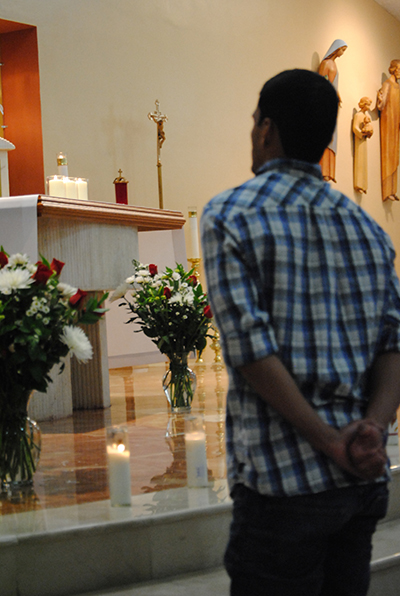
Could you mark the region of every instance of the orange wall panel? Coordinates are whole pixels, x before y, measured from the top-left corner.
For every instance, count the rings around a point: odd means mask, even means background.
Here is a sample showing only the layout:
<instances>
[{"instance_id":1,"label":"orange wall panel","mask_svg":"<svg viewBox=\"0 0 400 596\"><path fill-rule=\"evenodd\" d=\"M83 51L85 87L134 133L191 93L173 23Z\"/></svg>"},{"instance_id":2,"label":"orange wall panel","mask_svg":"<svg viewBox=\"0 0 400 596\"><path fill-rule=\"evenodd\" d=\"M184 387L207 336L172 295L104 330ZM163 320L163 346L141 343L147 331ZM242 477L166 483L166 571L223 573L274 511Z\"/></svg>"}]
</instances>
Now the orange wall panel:
<instances>
[{"instance_id":1,"label":"orange wall panel","mask_svg":"<svg viewBox=\"0 0 400 596\"><path fill-rule=\"evenodd\" d=\"M44 193L45 184L44 172L39 70L36 27L30 27L21 30L5 33L0 36L2 65L2 80L5 128L4 137L15 145L16 149L9 152L9 164L10 196Z\"/></svg>"}]
</instances>

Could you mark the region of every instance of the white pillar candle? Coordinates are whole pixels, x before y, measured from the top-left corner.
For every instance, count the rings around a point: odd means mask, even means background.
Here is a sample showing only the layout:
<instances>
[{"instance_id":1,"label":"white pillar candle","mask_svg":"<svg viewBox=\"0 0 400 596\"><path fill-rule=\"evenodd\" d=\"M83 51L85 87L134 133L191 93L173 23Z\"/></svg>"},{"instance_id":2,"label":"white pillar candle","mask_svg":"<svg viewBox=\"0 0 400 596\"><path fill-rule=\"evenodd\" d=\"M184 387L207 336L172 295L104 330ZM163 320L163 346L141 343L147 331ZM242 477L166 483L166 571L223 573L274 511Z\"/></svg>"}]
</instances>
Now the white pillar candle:
<instances>
[{"instance_id":1,"label":"white pillar candle","mask_svg":"<svg viewBox=\"0 0 400 596\"><path fill-rule=\"evenodd\" d=\"M200 258L200 250L198 230L197 213L197 207L189 207L189 221L191 244L191 258Z\"/></svg>"},{"instance_id":2,"label":"white pillar candle","mask_svg":"<svg viewBox=\"0 0 400 596\"><path fill-rule=\"evenodd\" d=\"M76 180L77 194L77 198L83 200L88 200L88 184L87 180L86 180L79 178Z\"/></svg>"},{"instance_id":3,"label":"white pillar candle","mask_svg":"<svg viewBox=\"0 0 400 596\"><path fill-rule=\"evenodd\" d=\"M78 198L77 191L76 181L75 178L72 178L64 177L65 190L65 194L66 198L76 199Z\"/></svg>"},{"instance_id":4,"label":"white pillar candle","mask_svg":"<svg viewBox=\"0 0 400 596\"><path fill-rule=\"evenodd\" d=\"M205 433L201 431L192 431L185 434L186 453L187 473L187 483L189 487L199 487L208 485L206 446L206 440Z\"/></svg>"},{"instance_id":5,"label":"white pillar candle","mask_svg":"<svg viewBox=\"0 0 400 596\"><path fill-rule=\"evenodd\" d=\"M110 498L112 506L131 506L131 489L130 466L130 453L121 442L120 444L107 445Z\"/></svg>"},{"instance_id":6,"label":"white pillar candle","mask_svg":"<svg viewBox=\"0 0 400 596\"><path fill-rule=\"evenodd\" d=\"M63 177L56 176L48 178L48 192L49 196L59 197L61 198L65 198L65 185L63 179Z\"/></svg>"}]
</instances>

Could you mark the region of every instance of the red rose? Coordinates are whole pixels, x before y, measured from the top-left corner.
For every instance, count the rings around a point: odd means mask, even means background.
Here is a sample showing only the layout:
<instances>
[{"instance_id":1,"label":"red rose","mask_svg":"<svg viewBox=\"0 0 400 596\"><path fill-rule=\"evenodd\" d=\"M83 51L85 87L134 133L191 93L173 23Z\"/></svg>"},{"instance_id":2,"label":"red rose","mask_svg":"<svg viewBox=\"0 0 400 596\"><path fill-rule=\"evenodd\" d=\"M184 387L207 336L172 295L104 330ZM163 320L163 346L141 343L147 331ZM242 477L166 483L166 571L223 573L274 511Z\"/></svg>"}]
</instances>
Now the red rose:
<instances>
[{"instance_id":1,"label":"red rose","mask_svg":"<svg viewBox=\"0 0 400 596\"><path fill-rule=\"evenodd\" d=\"M56 273L57 276L59 276L65 264L65 263L53 258L53 259L50 266L51 270Z\"/></svg>"},{"instance_id":2,"label":"red rose","mask_svg":"<svg viewBox=\"0 0 400 596\"><path fill-rule=\"evenodd\" d=\"M158 270L157 265L154 264L150 264L149 267L149 272L151 276L155 276L158 272Z\"/></svg>"},{"instance_id":3,"label":"red rose","mask_svg":"<svg viewBox=\"0 0 400 596\"><path fill-rule=\"evenodd\" d=\"M172 294L170 289L169 287L165 287L163 292L164 296L168 299L171 298Z\"/></svg>"},{"instance_id":4,"label":"red rose","mask_svg":"<svg viewBox=\"0 0 400 596\"><path fill-rule=\"evenodd\" d=\"M205 317L210 319L214 317L213 316L211 308L208 304L207 306L204 307L203 313Z\"/></svg>"},{"instance_id":5,"label":"red rose","mask_svg":"<svg viewBox=\"0 0 400 596\"><path fill-rule=\"evenodd\" d=\"M2 251L0 253L0 268L3 268L8 262L8 258L7 254Z\"/></svg>"},{"instance_id":6,"label":"red rose","mask_svg":"<svg viewBox=\"0 0 400 596\"><path fill-rule=\"evenodd\" d=\"M194 288L195 286L196 288L197 282L198 284L197 277L194 275L190 275L188 278L188 279Z\"/></svg>"},{"instance_id":7,"label":"red rose","mask_svg":"<svg viewBox=\"0 0 400 596\"><path fill-rule=\"evenodd\" d=\"M52 274L52 270L46 265L42 262L40 261L36 263L37 267L36 273L32 275L32 277L38 284L42 284L45 285Z\"/></svg>"},{"instance_id":8,"label":"red rose","mask_svg":"<svg viewBox=\"0 0 400 596\"><path fill-rule=\"evenodd\" d=\"M87 292L78 289L76 293L69 299L69 304L72 306L78 308L81 303L83 299L87 296Z\"/></svg>"}]
</instances>

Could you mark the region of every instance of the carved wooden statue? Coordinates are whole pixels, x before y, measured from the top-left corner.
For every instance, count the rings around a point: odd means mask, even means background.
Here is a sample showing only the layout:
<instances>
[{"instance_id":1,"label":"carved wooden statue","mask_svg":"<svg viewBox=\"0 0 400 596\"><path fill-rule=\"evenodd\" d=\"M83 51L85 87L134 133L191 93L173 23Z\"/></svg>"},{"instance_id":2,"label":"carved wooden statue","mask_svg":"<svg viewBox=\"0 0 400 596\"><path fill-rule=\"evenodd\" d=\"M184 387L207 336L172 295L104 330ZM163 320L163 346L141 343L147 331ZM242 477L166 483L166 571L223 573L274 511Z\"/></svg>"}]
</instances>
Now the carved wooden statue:
<instances>
[{"instance_id":1,"label":"carved wooden statue","mask_svg":"<svg viewBox=\"0 0 400 596\"><path fill-rule=\"evenodd\" d=\"M347 48L347 44L343 40L337 39L332 44L325 55L319 67L318 72L332 83L337 91L340 104L341 100L338 91L338 72L335 60L343 54ZM324 152L320 162L323 176L325 180L331 180L336 182L335 175L335 168L337 144L337 129L335 129L331 143Z\"/></svg>"},{"instance_id":2,"label":"carved wooden statue","mask_svg":"<svg viewBox=\"0 0 400 596\"><path fill-rule=\"evenodd\" d=\"M377 102L377 107L380 112L380 137L381 159L381 174L382 200L399 200L397 193L397 171L399 163L399 138L400 116L400 88L397 81L400 77L400 60L392 60L389 69L390 76L383 84L378 93Z\"/></svg>"},{"instance_id":3,"label":"carved wooden statue","mask_svg":"<svg viewBox=\"0 0 400 596\"><path fill-rule=\"evenodd\" d=\"M366 194L368 186L367 157L367 139L371 137L373 133L371 118L368 112L372 104L372 100L366 96L360 99L358 106L361 110L354 115L352 128L354 135L354 158L353 181L354 188L357 192Z\"/></svg>"}]
</instances>

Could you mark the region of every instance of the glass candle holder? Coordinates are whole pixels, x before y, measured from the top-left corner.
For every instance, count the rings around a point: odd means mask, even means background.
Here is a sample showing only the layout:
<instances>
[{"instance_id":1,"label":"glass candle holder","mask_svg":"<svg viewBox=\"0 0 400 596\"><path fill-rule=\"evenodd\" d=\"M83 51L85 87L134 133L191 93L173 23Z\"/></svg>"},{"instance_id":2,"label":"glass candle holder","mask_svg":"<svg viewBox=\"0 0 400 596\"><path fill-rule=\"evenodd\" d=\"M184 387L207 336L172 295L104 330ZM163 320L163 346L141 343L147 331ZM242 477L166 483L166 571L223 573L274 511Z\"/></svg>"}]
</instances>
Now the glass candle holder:
<instances>
[{"instance_id":1,"label":"glass candle holder","mask_svg":"<svg viewBox=\"0 0 400 596\"><path fill-rule=\"evenodd\" d=\"M48 196L64 198L66 197L65 191L66 192L64 181L65 176L59 175L53 175L55 176L50 176L46 178L46 191Z\"/></svg>"},{"instance_id":2,"label":"glass candle holder","mask_svg":"<svg viewBox=\"0 0 400 596\"><path fill-rule=\"evenodd\" d=\"M131 506L131 487L130 464L130 456L127 427L113 426L107 429L107 451L108 469L111 506Z\"/></svg>"},{"instance_id":3,"label":"glass candle holder","mask_svg":"<svg viewBox=\"0 0 400 596\"><path fill-rule=\"evenodd\" d=\"M58 175L46 177L46 189L47 195L55 197L88 200L88 179L84 178L69 177Z\"/></svg>"},{"instance_id":4,"label":"glass candle holder","mask_svg":"<svg viewBox=\"0 0 400 596\"><path fill-rule=\"evenodd\" d=\"M188 415L185 420L185 438L186 452L187 474L187 485L190 487L204 487L208 486L207 456L206 453L206 435L204 425L204 419L200 416L196 416Z\"/></svg>"},{"instance_id":5,"label":"glass candle holder","mask_svg":"<svg viewBox=\"0 0 400 596\"><path fill-rule=\"evenodd\" d=\"M77 198L81 200L88 200L88 179L84 178L76 178Z\"/></svg>"},{"instance_id":6,"label":"glass candle holder","mask_svg":"<svg viewBox=\"0 0 400 596\"><path fill-rule=\"evenodd\" d=\"M63 180L65 187L65 196L66 198L77 199L78 197L76 181L76 178L72 177L64 177Z\"/></svg>"}]
</instances>

